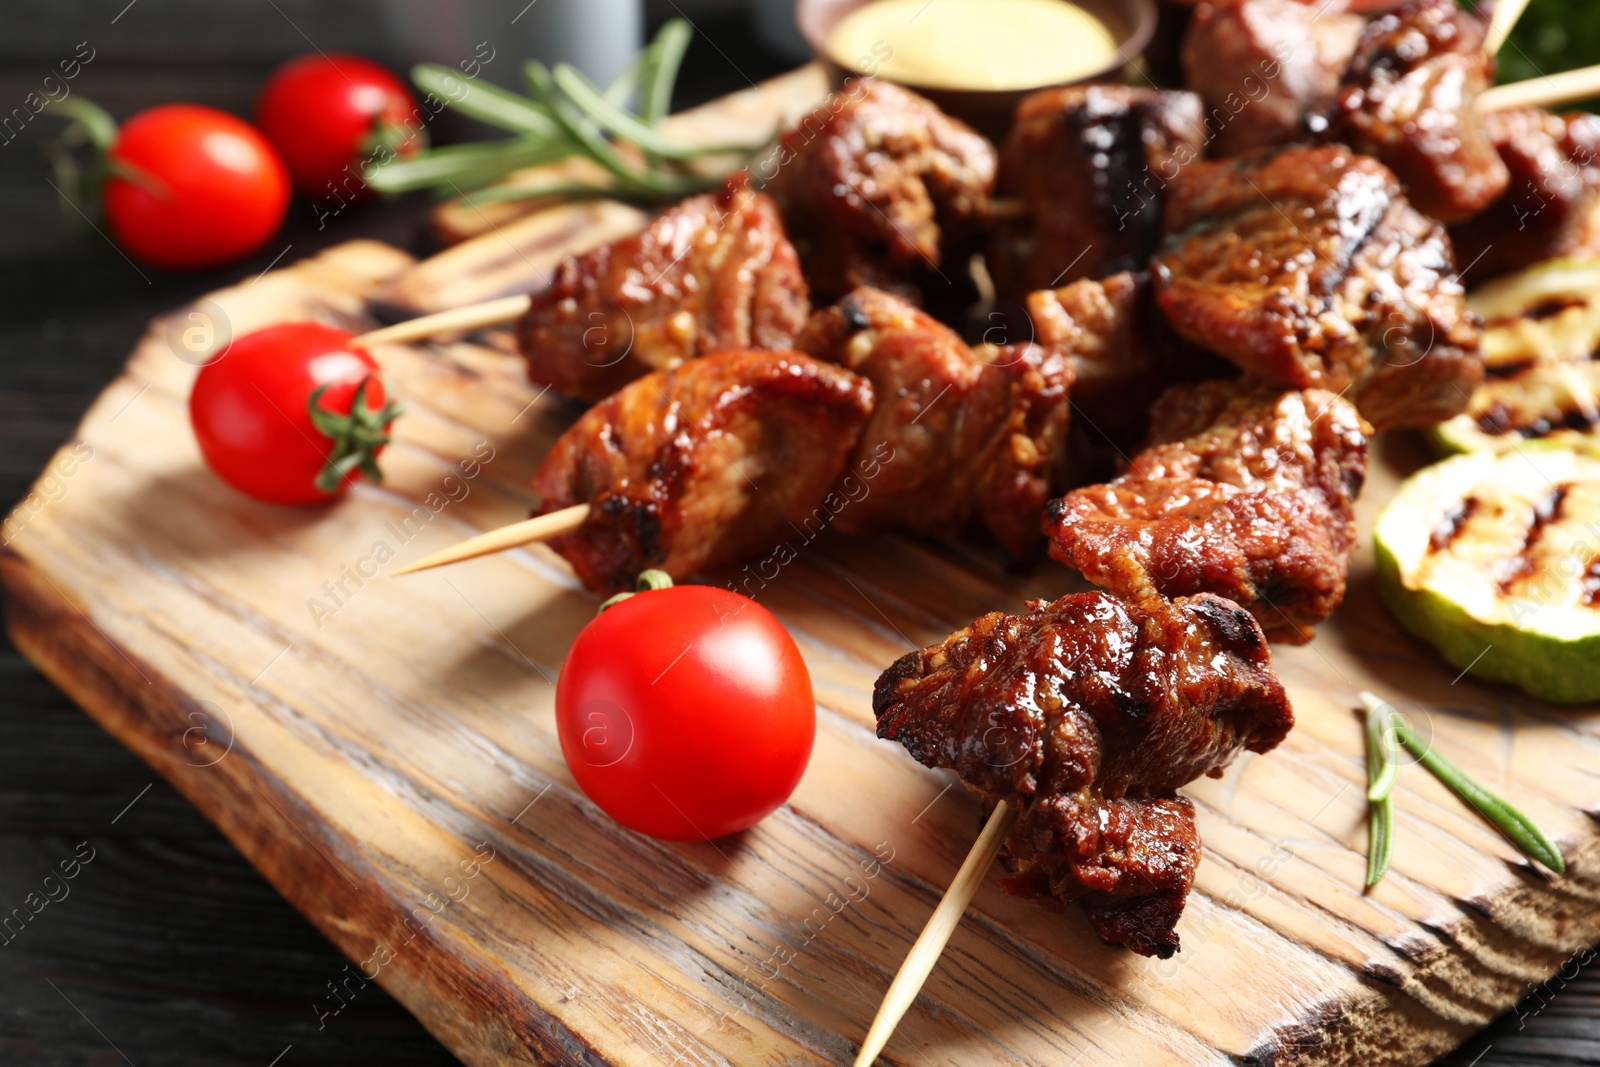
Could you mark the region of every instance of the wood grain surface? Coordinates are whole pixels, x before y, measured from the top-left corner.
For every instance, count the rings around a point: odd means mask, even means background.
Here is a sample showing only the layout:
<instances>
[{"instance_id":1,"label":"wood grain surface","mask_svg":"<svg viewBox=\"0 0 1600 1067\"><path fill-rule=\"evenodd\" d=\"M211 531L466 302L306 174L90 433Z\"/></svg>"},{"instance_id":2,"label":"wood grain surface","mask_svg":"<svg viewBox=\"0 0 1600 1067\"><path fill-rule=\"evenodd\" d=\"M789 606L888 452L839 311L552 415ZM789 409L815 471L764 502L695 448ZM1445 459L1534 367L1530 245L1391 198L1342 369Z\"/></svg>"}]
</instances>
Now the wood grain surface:
<instances>
[{"instance_id":1,"label":"wood grain surface","mask_svg":"<svg viewBox=\"0 0 1600 1067\"><path fill-rule=\"evenodd\" d=\"M382 350L383 369L411 410L384 462L390 478L318 513L267 508L235 496L201 467L183 415L192 368L168 339L188 309L158 323L54 463L69 488L30 516L0 561L13 640L58 684L186 795L354 962L399 999L466 1062L832 1063L847 1059L895 967L977 829L976 803L872 734L868 691L883 664L987 611L1072 587L1066 571L1048 563L1019 576L978 550L897 540L820 540L755 594L794 631L815 677L822 712L814 765L789 806L739 839L679 847L622 832L583 799L560 760L549 711L563 651L595 605L542 547L392 582L380 570L525 513L532 466L573 411L528 387L514 358L468 345ZM1076 916L1054 917L988 886L887 1053L891 1060L936 1063L1422 1063L1482 1025L1596 939L1594 714L1553 711L1462 681L1398 635L1376 603L1366 556L1357 563L1350 602L1313 645L1276 654L1301 720L1283 749L1193 788L1206 852L1175 961L1148 961L1102 947ZM1396 871L1374 895L1362 896L1363 774L1353 692L1366 686L1390 694L1456 758L1539 819L1569 856L1569 876L1548 881L1424 774L1402 779ZM363 297L410 266L402 253L361 242L218 294L199 307L241 332L290 317L361 326ZM1365 500L1365 525L1405 459L1385 455Z\"/></svg>"}]
</instances>

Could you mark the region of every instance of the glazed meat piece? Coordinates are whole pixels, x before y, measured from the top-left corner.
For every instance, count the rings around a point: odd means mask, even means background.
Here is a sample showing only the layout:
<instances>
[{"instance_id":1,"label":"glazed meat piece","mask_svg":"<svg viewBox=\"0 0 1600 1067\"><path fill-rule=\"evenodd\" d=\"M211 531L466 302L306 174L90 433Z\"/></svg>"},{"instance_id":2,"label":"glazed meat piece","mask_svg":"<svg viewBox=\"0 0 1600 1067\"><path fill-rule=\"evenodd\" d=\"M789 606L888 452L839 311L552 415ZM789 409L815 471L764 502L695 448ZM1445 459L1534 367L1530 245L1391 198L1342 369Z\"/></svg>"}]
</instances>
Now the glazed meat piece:
<instances>
[{"instance_id":1,"label":"glazed meat piece","mask_svg":"<svg viewBox=\"0 0 1600 1067\"><path fill-rule=\"evenodd\" d=\"M857 286L868 285L915 297L923 284L940 284L965 275L967 259L987 229L996 168L995 149L983 137L916 94L877 79L855 79L782 137L769 187L801 255L816 299L834 301Z\"/></svg>"},{"instance_id":2,"label":"glazed meat piece","mask_svg":"<svg viewBox=\"0 0 1600 1067\"><path fill-rule=\"evenodd\" d=\"M550 287L536 295L518 328L518 342L533 382L594 403L642 375L708 353L732 349L789 349L811 310L797 254L785 235L774 202L748 188L747 180L739 175L719 194L691 198L665 212L637 234L560 262Z\"/></svg>"},{"instance_id":3,"label":"glazed meat piece","mask_svg":"<svg viewBox=\"0 0 1600 1067\"><path fill-rule=\"evenodd\" d=\"M1367 22L1361 15L1329 10L1328 4L1275 0L1224 0L1197 5L1183 41L1181 54L1186 84L1204 99L1206 129L1213 156L1225 156L1304 139L1332 105Z\"/></svg>"},{"instance_id":4,"label":"glazed meat piece","mask_svg":"<svg viewBox=\"0 0 1600 1067\"><path fill-rule=\"evenodd\" d=\"M715 354L639 378L588 411L555 444L535 475L533 487L543 500L538 515L586 502L592 510L580 529L548 543L571 564L588 589L604 596L629 588L644 568L660 568L678 579L778 544L795 523L811 513L841 473L872 410L873 390L864 378L795 352L740 352Z\"/></svg>"},{"instance_id":5,"label":"glazed meat piece","mask_svg":"<svg viewBox=\"0 0 1600 1067\"><path fill-rule=\"evenodd\" d=\"M1122 454L1134 450L1148 433L1150 406L1167 386L1184 381L1235 376L1237 370L1216 355L1187 344L1172 331L1156 307L1147 275L1122 272L1100 280L1083 279L1061 288L1036 291L1026 299L1035 342L1062 353L1075 375L1071 396L1076 415L1074 443Z\"/></svg>"},{"instance_id":6,"label":"glazed meat piece","mask_svg":"<svg viewBox=\"0 0 1600 1067\"><path fill-rule=\"evenodd\" d=\"M1021 203L1024 213L998 224L988 260L998 293L1019 304L1028 293L1083 278L1099 278L1118 271L1143 269L1160 236L1162 189L1182 167L1201 156L1205 139L1199 99L1193 93L1160 91L1109 85L1090 85L1046 90L1029 96L1018 106L1015 125L1002 151L998 183L1000 195Z\"/></svg>"},{"instance_id":7,"label":"glazed meat piece","mask_svg":"<svg viewBox=\"0 0 1600 1067\"><path fill-rule=\"evenodd\" d=\"M1600 254L1600 116L1586 113L1559 115L1538 108L1489 113L1483 123L1511 177L1506 193L1478 215L1450 228L1459 263L1469 266L1473 284L1555 257Z\"/></svg>"},{"instance_id":8,"label":"glazed meat piece","mask_svg":"<svg viewBox=\"0 0 1600 1067\"><path fill-rule=\"evenodd\" d=\"M1378 158L1397 174L1416 209L1446 224L1461 221L1481 211L1505 191L1509 175L1474 108L1478 95L1493 83L1494 59L1484 51L1485 26L1453 0L1412 0L1399 10L1374 20L1363 33L1330 117L1329 137Z\"/></svg>"},{"instance_id":9,"label":"glazed meat piece","mask_svg":"<svg viewBox=\"0 0 1600 1067\"><path fill-rule=\"evenodd\" d=\"M1267 384L1293 389L1318 388L1348 395L1376 428L1437 423L1460 412L1482 375L1476 328L1466 305L1444 228L1418 214L1400 194L1394 175L1376 161L1335 146L1318 146L1190 165L1168 191L1166 222L1170 234L1153 265L1157 299L1168 320L1187 340L1217 352Z\"/></svg>"},{"instance_id":10,"label":"glazed meat piece","mask_svg":"<svg viewBox=\"0 0 1600 1067\"><path fill-rule=\"evenodd\" d=\"M1157 402L1150 418L1157 432L1150 446L1135 456L1127 473L1108 484L1085 486L1049 503L1044 522L1054 556L1096 584L1133 599L1213 593L1230 598L1251 612L1269 638L1299 643L1311 640L1311 627L1329 616L1342 601L1356 530L1353 502L1364 481L1367 462L1367 426L1349 402L1321 390L1281 392L1245 382L1214 381L1174 387Z\"/></svg>"},{"instance_id":11,"label":"glazed meat piece","mask_svg":"<svg viewBox=\"0 0 1600 1067\"><path fill-rule=\"evenodd\" d=\"M1059 354L1032 344L972 351L957 334L900 298L864 287L813 317L797 344L802 351L840 364L871 380L878 405L861 437L851 467L865 482L864 494L840 512L834 525L846 533L868 533L891 529L930 534L953 532L979 518L1006 549L1019 558L1032 553L1041 543L1037 520L1064 466L1072 372Z\"/></svg>"},{"instance_id":12,"label":"glazed meat piece","mask_svg":"<svg viewBox=\"0 0 1600 1067\"><path fill-rule=\"evenodd\" d=\"M1166 958L1179 949L1175 930L1200 857L1191 806L1175 790L1202 775L1216 776L1242 750L1265 752L1278 745L1293 725L1292 708L1270 665L1268 646L1250 614L1214 595L1130 604L1097 592L1031 602L1022 616L993 612L934 646L902 657L878 679L873 700L880 737L900 742L924 765L953 769L967 785L993 802L1013 804L1021 813L1001 858L1013 872L1003 887L1058 911L1078 901L1103 942Z\"/></svg>"}]
</instances>

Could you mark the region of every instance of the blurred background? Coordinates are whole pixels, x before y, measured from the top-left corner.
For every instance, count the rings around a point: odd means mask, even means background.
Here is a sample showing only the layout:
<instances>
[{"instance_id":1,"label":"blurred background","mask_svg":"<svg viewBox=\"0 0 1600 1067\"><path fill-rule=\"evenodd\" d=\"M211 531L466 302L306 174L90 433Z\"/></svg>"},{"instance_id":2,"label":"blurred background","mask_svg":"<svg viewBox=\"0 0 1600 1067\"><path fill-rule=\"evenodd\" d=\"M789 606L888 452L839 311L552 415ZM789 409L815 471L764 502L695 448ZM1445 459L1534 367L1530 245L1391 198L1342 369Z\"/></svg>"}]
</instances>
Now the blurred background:
<instances>
[{"instance_id":1,"label":"blurred background","mask_svg":"<svg viewBox=\"0 0 1600 1067\"><path fill-rule=\"evenodd\" d=\"M285 1067L315 1064L445 1065L456 1062L374 984L362 989L337 1016L319 1021L311 1007L343 973L344 962L192 808L46 683L0 635L0 904L7 910L37 887L37 879L86 840L96 856L50 915L0 950L0 1064L108 1064ZM488 79L513 84L523 58L569 61L604 83L667 18L686 16L697 29L673 102L679 110L790 69L807 58L793 27L790 0L6 0L0 4L0 122L65 59L93 50L72 90L122 118L159 103L188 99L248 117L263 79L287 58L313 51L361 53L401 71L418 59L454 65L486 41L498 57L483 70ZM354 237L373 236L425 253L427 197L421 194L347 210L323 228L309 203L296 199L283 233L256 257L211 273L177 274L136 270L103 239L70 226L49 185L41 147L61 126L46 113L0 135L0 506L16 501L122 362L151 317L234 280ZM1449 1061L1456 1066L1600 1064L1600 984L1592 968L1541 1010L1537 1041L1521 1037L1514 1017ZM1600 4L1593 0L1535 0L1503 58L1505 76L1516 79L1600 61ZM447 111L431 127L436 144L474 136L470 125Z\"/></svg>"}]
</instances>

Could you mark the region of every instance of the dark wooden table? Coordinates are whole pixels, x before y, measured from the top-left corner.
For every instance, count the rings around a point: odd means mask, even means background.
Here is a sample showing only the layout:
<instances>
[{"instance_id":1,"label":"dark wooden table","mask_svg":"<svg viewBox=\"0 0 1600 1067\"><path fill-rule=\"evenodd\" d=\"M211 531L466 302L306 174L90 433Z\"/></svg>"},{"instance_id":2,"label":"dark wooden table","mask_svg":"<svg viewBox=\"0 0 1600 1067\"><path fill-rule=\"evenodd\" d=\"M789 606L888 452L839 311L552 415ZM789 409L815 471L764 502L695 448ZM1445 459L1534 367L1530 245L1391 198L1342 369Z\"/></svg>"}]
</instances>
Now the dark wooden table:
<instances>
[{"instance_id":1,"label":"dark wooden table","mask_svg":"<svg viewBox=\"0 0 1600 1067\"><path fill-rule=\"evenodd\" d=\"M0 944L0 1064L249 1067L381 1064L403 1067L452 1064L456 1061L375 985L365 989L337 1016L320 1025L312 1008L345 963L189 805L101 731L0 638L0 913L22 904L64 860L93 856L15 939ZM74 235L57 210L37 148L53 124L42 116L0 150L0 504L17 500L119 366L151 316L263 268L287 246L293 259L341 240L367 235L414 248L426 202L412 201L349 213L320 232L309 207L297 203L284 234L255 260L210 275L174 276L136 271L98 237ZM375 1L317 5L311 0L265 0L222 7L197 0L7 1L0 20L0 117L19 104L53 65L87 39L97 53L74 87L122 116L166 100L194 99L246 115L259 80L281 59L311 47L381 52ZM1600 1065L1600 964L1532 992L1521 1007L1445 1062L1454 1067ZM698 19L707 36L690 56L679 104L706 99L782 69L749 38L740 19Z\"/></svg>"}]
</instances>

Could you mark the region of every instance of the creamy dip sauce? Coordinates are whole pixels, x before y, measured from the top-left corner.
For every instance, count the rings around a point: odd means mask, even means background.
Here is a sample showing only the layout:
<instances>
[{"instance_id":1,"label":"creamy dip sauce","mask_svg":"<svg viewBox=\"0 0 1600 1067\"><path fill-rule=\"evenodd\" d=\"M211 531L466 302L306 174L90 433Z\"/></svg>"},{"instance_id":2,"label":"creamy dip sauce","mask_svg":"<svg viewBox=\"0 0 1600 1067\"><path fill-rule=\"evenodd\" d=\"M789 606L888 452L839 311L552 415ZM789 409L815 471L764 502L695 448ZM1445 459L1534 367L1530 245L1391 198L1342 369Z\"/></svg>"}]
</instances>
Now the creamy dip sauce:
<instances>
[{"instance_id":1,"label":"creamy dip sauce","mask_svg":"<svg viewBox=\"0 0 1600 1067\"><path fill-rule=\"evenodd\" d=\"M1119 54L1113 36L1102 22L1069 0L878 0L849 13L835 28L828 43L828 53L843 66L854 69L857 57L893 51L876 72L887 79L913 85L958 89L1022 89L1075 81L1104 70Z\"/></svg>"}]
</instances>

